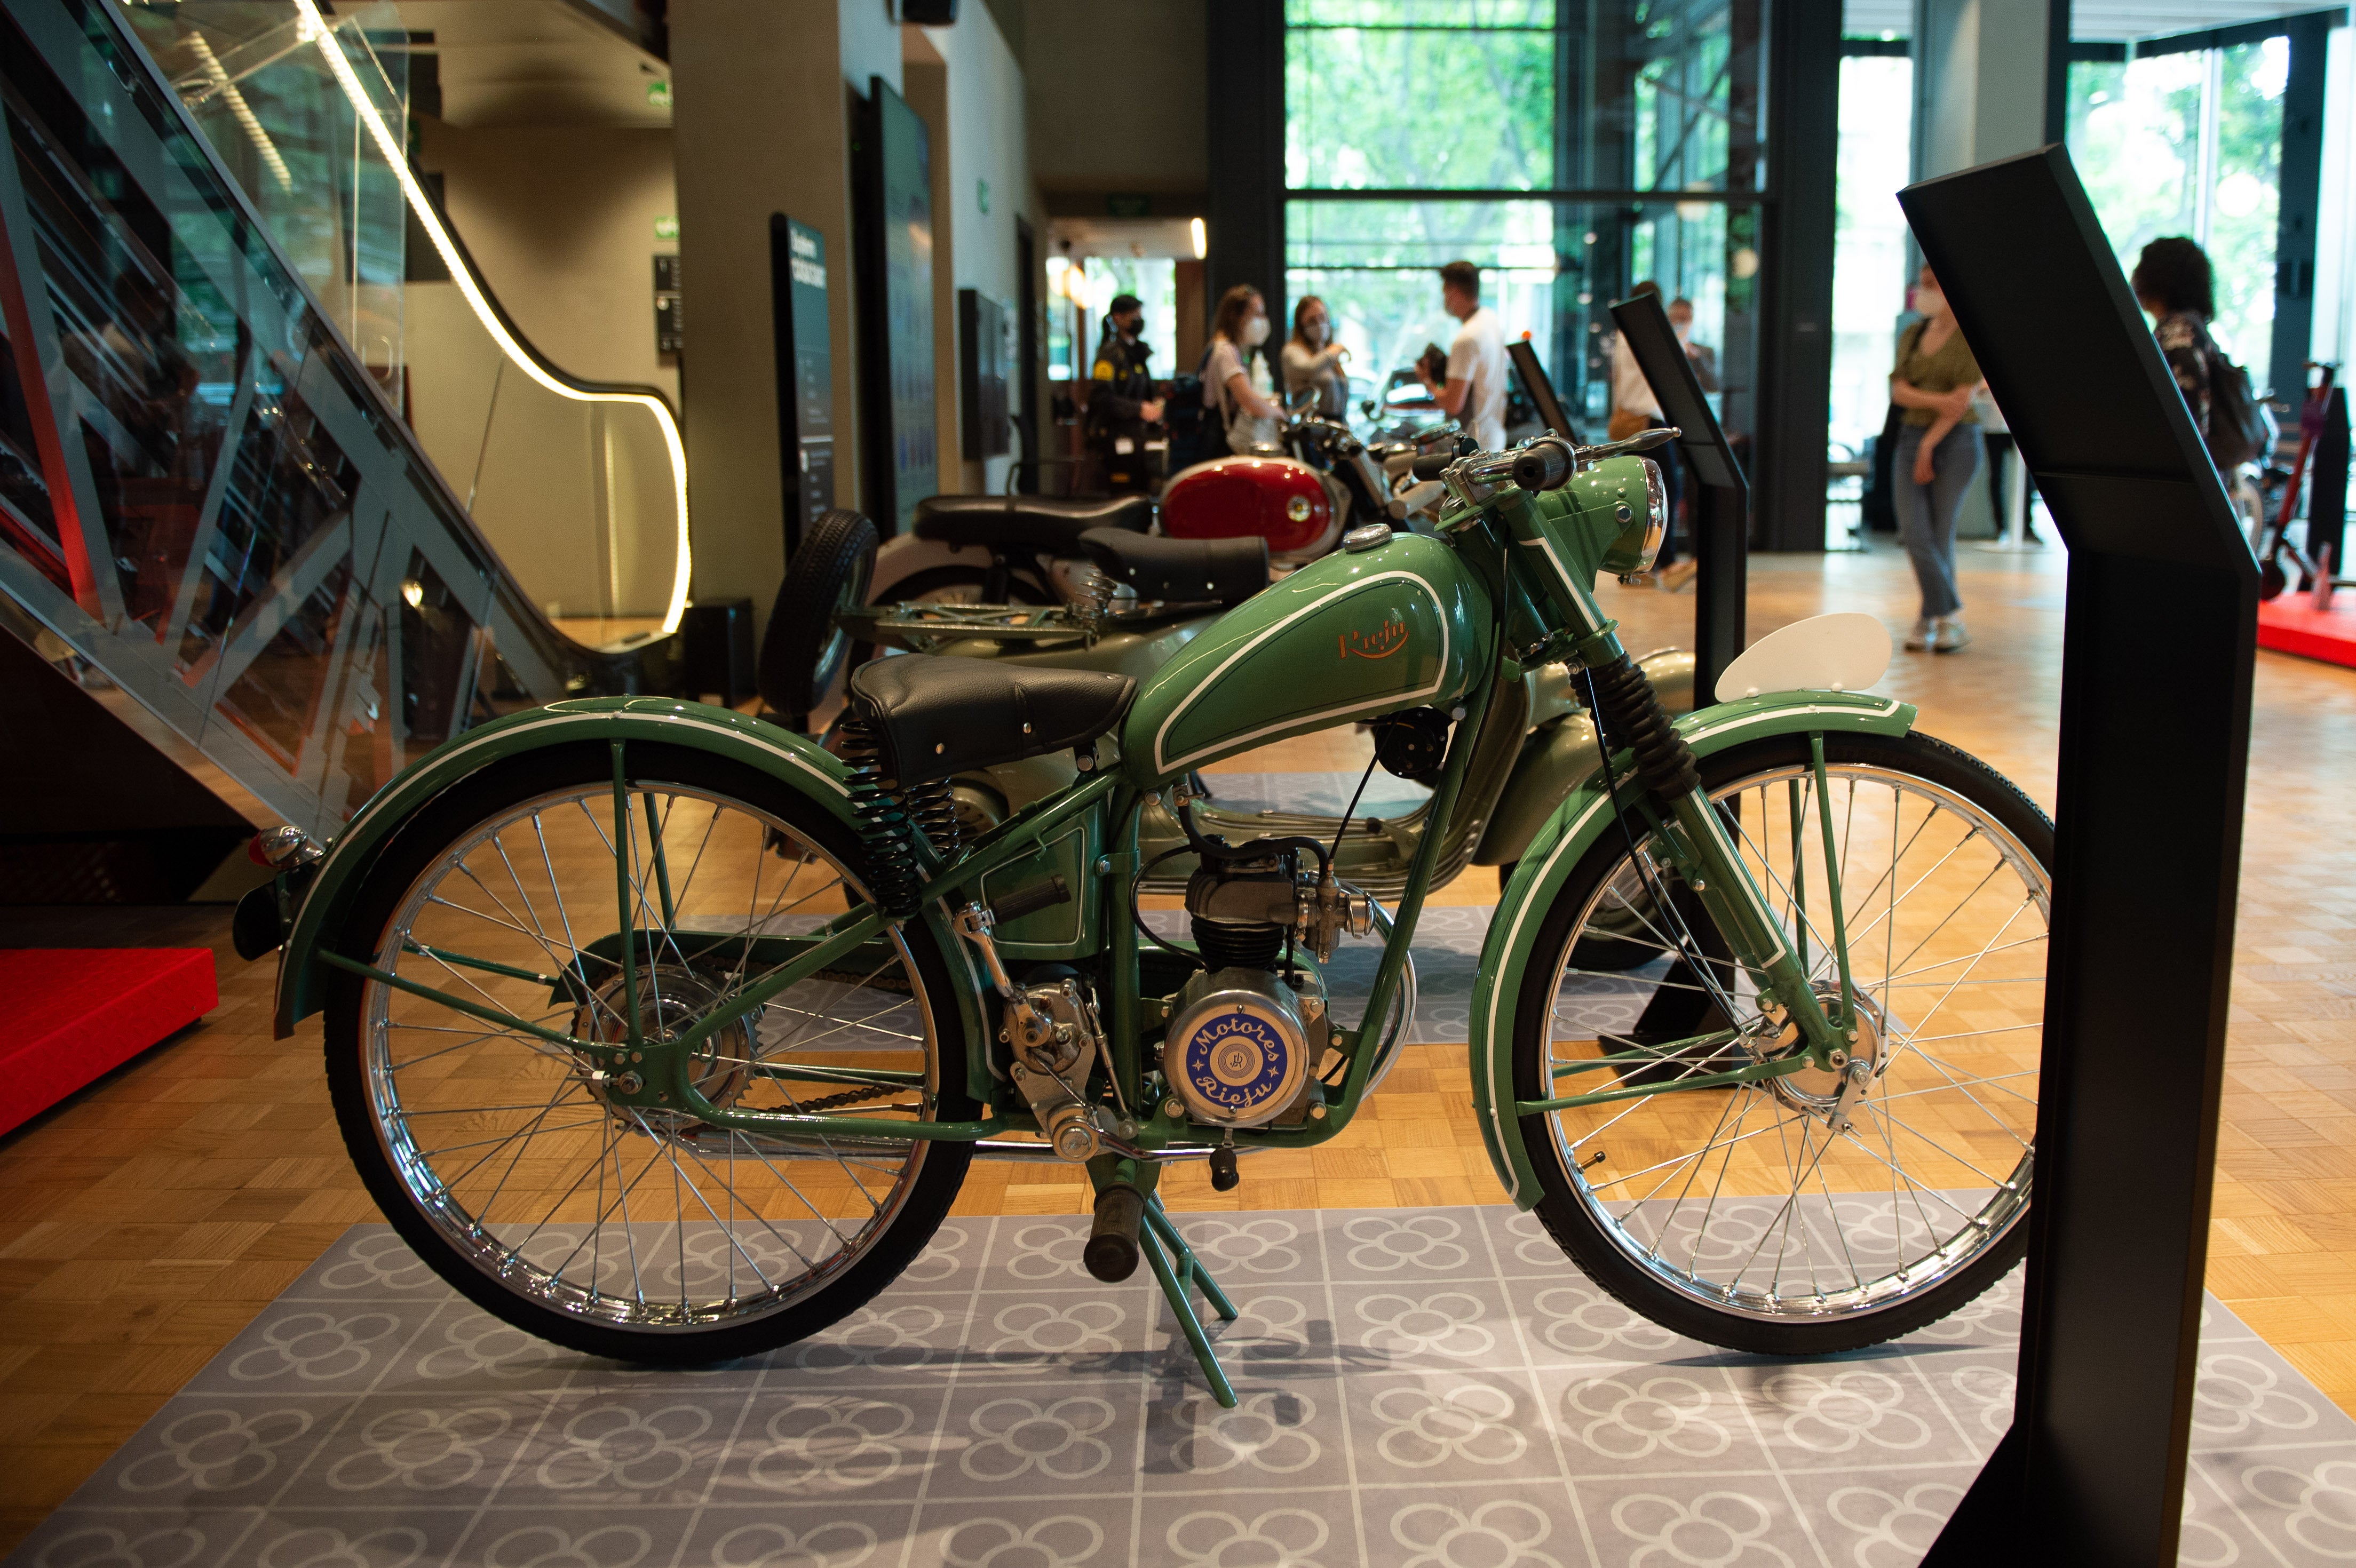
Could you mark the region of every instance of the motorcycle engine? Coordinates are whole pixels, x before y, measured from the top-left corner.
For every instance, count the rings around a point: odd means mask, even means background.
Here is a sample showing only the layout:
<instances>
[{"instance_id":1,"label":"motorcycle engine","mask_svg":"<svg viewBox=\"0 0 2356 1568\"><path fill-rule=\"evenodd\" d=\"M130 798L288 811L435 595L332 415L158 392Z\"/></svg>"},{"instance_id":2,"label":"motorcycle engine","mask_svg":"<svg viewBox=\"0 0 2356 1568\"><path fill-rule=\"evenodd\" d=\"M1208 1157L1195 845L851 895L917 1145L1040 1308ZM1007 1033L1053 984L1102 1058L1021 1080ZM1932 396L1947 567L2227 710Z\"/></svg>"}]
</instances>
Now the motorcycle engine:
<instances>
[{"instance_id":1,"label":"motorcycle engine","mask_svg":"<svg viewBox=\"0 0 2356 1568\"><path fill-rule=\"evenodd\" d=\"M1186 983L1175 1001L1162 1051L1163 1072L1173 1090L1198 1122L1230 1127L1256 1126L1280 1120L1296 1123L1306 1115L1326 1040L1325 998L1314 969L1297 965L1279 974L1288 934L1301 932L1305 920L1312 948L1332 949L1322 912L1337 900L1308 898L1284 858L1273 856L1264 859L1208 861L1190 879L1185 901L1197 949L1207 966ZM1342 899L1336 928L1349 929L1349 901Z\"/></svg>"}]
</instances>

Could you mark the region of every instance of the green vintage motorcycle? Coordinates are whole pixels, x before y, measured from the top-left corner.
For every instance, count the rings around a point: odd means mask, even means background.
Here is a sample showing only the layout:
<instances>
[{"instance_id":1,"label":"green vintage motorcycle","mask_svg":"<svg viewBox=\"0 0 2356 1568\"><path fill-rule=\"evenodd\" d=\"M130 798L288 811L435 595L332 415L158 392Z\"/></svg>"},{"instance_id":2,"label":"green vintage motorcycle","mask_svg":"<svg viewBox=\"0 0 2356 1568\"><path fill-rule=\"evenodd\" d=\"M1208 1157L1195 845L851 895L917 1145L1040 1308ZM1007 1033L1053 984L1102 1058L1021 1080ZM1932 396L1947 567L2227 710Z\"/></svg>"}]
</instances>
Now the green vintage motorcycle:
<instances>
[{"instance_id":1,"label":"green vintage motorcycle","mask_svg":"<svg viewBox=\"0 0 2356 1568\"><path fill-rule=\"evenodd\" d=\"M1193 1302L1237 1315L1159 1202L1165 1165L1205 1158L1220 1189L1247 1177L1251 1151L1323 1145L1349 1128L1408 1031L1401 978L1472 761L1528 668L1566 662L1612 743L1529 843L1494 911L1470 1007L1471 1095L1499 1180L1596 1282L1644 1317L1705 1342L1782 1356L1842 1351L1915 1329L1973 1300L2022 1255L2029 1196L2052 828L2030 801L1971 757L1912 731L1913 710L1813 667L1804 626L1776 638L1787 686L1670 719L1590 596L1595 574L1648 566L1665 514L1651 461L1549 438L1453 462L1437 535L1367 532L1228 613L1147 677L980 659L888 658L858 671L847 757L728 710L652 698L570 700L477 729L423 761L371 801L320 862L285 946L278 1029L324 1010L327 1077L350 1153L387 1217L444 1280L502 1319L579 1350L646 1363L707 1364L801 1339L843 1319L917 1259L977 1157L1078 1164L1098 1193L1085 1266L1106 1282L1149 1264L1221 1402L1235 1399ZM1204 834L1180 784L1193 769L1282 737L1418 709L1443 740L1432 814L1356 1017L1327 984L1340 943L1372 929L1374 900L1339 877L1322 837ZM1074 780L967 841L946 783L963 771L1060 752ZM1159 798L1190 836L1185 935L1155 936L1137 914L1140 813ZM1649 961L1581 962L1596 932Z\"/></svg>"}]
</instances>

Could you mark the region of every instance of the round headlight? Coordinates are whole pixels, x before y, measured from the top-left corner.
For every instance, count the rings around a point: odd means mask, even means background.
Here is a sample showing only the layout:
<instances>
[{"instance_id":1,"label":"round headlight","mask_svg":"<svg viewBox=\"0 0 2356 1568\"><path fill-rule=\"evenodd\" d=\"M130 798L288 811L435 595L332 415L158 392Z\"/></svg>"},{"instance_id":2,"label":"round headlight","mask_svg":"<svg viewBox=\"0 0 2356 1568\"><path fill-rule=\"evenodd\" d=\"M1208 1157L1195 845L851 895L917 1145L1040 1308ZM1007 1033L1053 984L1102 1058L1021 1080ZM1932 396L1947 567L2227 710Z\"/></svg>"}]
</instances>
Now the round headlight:
<instances>
[{"instance_id":1,"label":"round headlight","mask_svg":"<svg viewBox=\"0 0 2356 1568\"><path fill-rule=\"evenodd\" d=\"M1665 539L1669 520L1669 504L1663 475L1658 464L1649 457L1641 458L1645 477L1647 502L1647 525L1641 550L1641 564L1633 570L1637 572L1652 570Z\"/></svg>"}]
</instances>

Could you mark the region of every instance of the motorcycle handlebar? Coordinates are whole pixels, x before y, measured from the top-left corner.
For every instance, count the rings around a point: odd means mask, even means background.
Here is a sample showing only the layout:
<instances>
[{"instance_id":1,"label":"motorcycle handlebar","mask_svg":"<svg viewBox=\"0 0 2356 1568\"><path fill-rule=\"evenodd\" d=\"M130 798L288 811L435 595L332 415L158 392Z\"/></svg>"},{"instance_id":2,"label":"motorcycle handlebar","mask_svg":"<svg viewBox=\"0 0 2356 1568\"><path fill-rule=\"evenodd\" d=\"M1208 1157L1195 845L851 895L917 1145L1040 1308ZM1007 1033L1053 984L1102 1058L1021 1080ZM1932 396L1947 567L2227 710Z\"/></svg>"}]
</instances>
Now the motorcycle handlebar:
<instances>
[{"instance_id":1,"label":"motorcycle handlebar","mask_svg":"<svg viewBox=\"0 0 2356 1568\"><path fill-rule=\"evenodd\" d=\"M1515 454L1511 473L1514 483L1522 490L1531 492L1557 488L1569 478L1576 466L1571 450L1558 439L1541 439Z\"/></svg>"},{"instance_id":2,"label":"motorcycle handlebar","mask_svg":"<svg viewBox=\"0 0 2356 1568\"><path fill-rule=\"evenodd\" d=\"M1449 467L1458 461L1453 453L1431 454L1416 458L1411 465L1411 475L1419 481L1440 478Z\"/></svg>"},{"instance_id":3,"label":"motorcycle handlebar","mask_svg":"<svg viewBox=\"0 0 2356 1568\"><path fill-rule=\"evenodd\" d=\"M1556 434L1538 437L1514 450L1479 453L1462 460L1461 472L1473 483L1490 485L1507 479L1526 492L1557 488L1569 480L1580 465L1613 456L1653 450L1680 436L1677 427L1655 427L1620 442L1593 446L1577 445Z\"/></svg>"}]
</instances>

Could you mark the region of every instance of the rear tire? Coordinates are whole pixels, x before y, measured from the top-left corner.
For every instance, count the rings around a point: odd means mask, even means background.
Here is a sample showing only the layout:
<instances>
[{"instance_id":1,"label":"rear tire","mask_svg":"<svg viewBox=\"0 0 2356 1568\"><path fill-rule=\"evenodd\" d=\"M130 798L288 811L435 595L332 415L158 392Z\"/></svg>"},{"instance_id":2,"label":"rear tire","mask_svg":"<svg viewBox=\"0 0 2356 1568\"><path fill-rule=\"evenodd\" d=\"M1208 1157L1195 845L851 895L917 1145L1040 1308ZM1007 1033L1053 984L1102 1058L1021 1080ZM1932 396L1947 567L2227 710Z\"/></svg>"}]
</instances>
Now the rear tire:
<instances>
[{"instance_id":1,"label":"rear tire","mask_svg":"<svg viewBox=\"0 0 2356 1568\"><path fill-rule=\"evenodd\" d=\"M338 968L328 986L325 1051L330 1094L350 1156L380 1210L421 1259L467 1298L510 1325L584 1353L657 1365L701 1365L755 1354L825 1329L894 1280L932 1237L963 1181L969 1145L921 1142L844 1149L791 1146L615 1098L588 1055ZM644 1037L672 1039L777 959L711 944L742 933L792 934L798 920L864 903L860 845L832 816L775 777L731 759L647 742L628 745L628 833L615 828L612 752L597 743L556 747L496 763L452 787L398 831L360 880L338 945L348 957L573 1038L615 1040L627 1024L620 965L597 940L618 930L616 837L624 841L647 959L635 976ZM923 926L913 922L844 967L788 988L694 1058L697 1086L717 1104L793 1111L844 1092L841 1071L892 1068L908 1081L861 1103L880 1125L902 1115L959 1120L977 1114L964 1089L964 1045L950 968ZM561 997L533 971L578 976L581 989ZM783 866L761 844L774 834L795 848ZM831 1081L794 1078L800 1064L837 1073Z\"/></svg>"},{"instance_id":2,"label":"rear tire","mask_svg":"<svg viewBox=\"0 0 2356 1568\"><path fill-rule=\"evenodd\" d=\"M1815 1071L1725 1088L1684 1090L1521 1116L1520 1132L1543 1190L1536 1211L1550 1234L1595 1283L1644 1318L1701 1341L1768 1356L1812 1356L1853 1349L1912 1331L1959 1309L2004 1276L2026 1248L2053 827L2032 801L1973 757L1928 737L1824 736L1861 1040L1849 1048L1875 1066L1837 1126L1838 1077ZM1591 845L1546 914L1516 1006L1513 1051L1515 1099L1532 1101L1700 1077L1785 1051L1745 976L1720 958L1645 977L1592 973L1576 962L1597 912L1625 915L1629 843L1615 826ZM1792 939L1804 933L1818 994L1837 998L1819 809L1804 734L1739 745L1703 761L1701 775L1753 878ZM1651 1065L1557 1074L1581 1059L1683 1040ZM1669 903L1701 923L1699 899L1672 881ZM1802 860L1804 921L1791 913L1794 859ZM1648 822L1631 811L1626 830L1650 853Z\"/></svg>"},{"instance_id":3,"label":"rear tire","mask_svg":"<svg viewBox=\"0 0 2356 1568\"><path fill-rule=\"evenodd\" d=\"M864 607L880 543L873 523L856 511L837 507L823 514L805 536L781 582L761 645L758 669L761 696L770 709L802 721L824 703L852 655L852 639L833 620L838 611Z\"/></svg>"}]
</instances>

